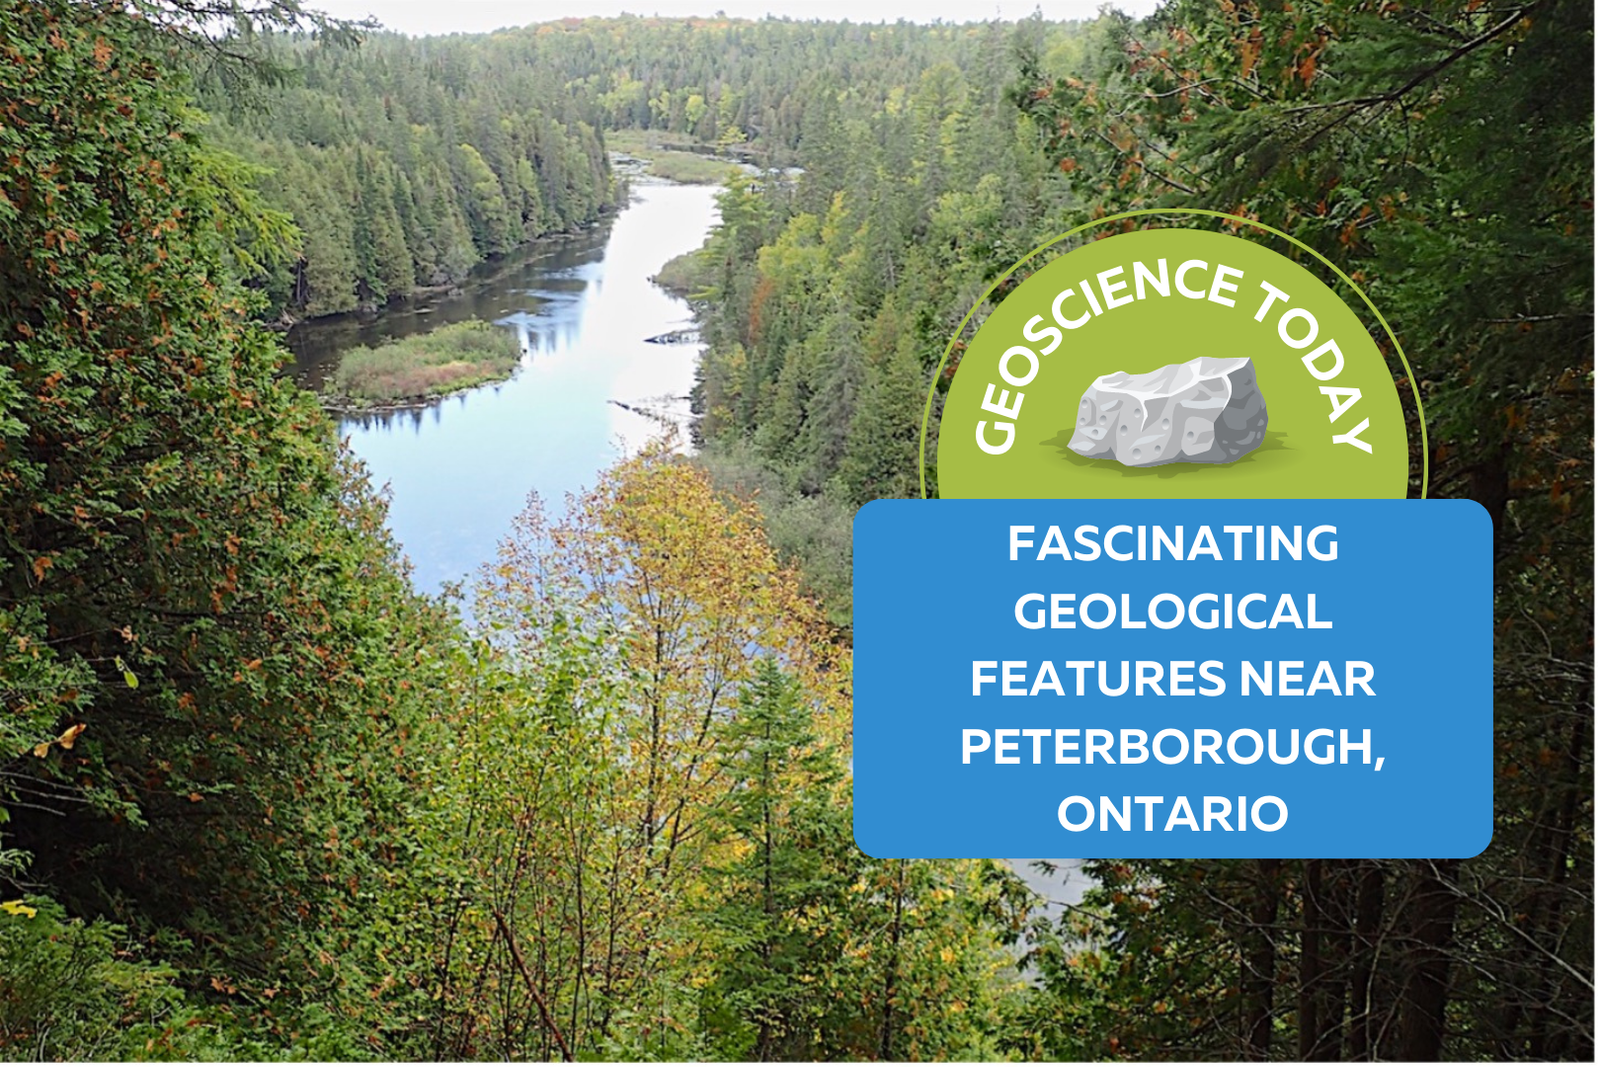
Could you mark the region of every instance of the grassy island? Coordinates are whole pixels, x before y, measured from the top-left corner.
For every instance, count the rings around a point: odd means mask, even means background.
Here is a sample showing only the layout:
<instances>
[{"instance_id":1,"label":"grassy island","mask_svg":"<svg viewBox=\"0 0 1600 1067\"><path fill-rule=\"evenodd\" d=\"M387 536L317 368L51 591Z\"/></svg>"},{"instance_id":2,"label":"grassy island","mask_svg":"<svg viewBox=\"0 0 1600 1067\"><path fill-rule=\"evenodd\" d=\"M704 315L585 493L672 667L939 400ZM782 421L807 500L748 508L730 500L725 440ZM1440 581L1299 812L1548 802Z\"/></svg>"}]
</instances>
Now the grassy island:
<instances>
[{"instance_id":1,"label":"grassy island","mask_svg":"<svg viewBox=\"0 0 1600 1067\"><path fill-rule=\"evenodd\" d=\"M508 378L515 369L522 353L514 333L480 320L470 320L371 348L362 345L346 353L332 379L332 393L351 406L364 407L405 402L443 395L463 388Z\"/></svg>"},{"instance_id":2,"label":"grassy island","mask_svg":"<svg viewBox=\"0 0 1600 1067\"><path fill-rule=\"evenodd\" d=\"M676 138L653 131L622 130L607 132L607 145L610 149L644 161L646 172L655 177L685 184L721 184L730 173L738 164L725 156L710 155L692 149L699 147L691 138Z\"/></svg>"}]
</instances>

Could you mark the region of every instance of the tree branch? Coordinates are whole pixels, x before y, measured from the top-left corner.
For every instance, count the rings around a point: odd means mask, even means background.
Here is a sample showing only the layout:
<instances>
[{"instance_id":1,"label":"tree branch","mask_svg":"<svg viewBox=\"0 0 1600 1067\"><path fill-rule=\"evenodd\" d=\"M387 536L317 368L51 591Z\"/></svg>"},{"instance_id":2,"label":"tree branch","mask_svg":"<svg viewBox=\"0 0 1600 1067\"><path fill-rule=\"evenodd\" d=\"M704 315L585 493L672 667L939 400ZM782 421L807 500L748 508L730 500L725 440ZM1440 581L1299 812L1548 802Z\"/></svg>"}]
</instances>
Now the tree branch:
<instances>
[{"instance_id":1,"label":"tree branch","mask_svg":"<svg viewBox=\"0 0 1600 1067\"><path fill-rule=\"evenodd\" d=\"M574 1058L561 1031L555 1022L544 999L540 994L521 954L509 925L500 909L494 908L493 913L500 932L506 942L515 963L522 975L529 991L537 1006L544 1024L554 1037L561 1051L564 1062L573 1062Z\"/></svg>"}]
</instances>

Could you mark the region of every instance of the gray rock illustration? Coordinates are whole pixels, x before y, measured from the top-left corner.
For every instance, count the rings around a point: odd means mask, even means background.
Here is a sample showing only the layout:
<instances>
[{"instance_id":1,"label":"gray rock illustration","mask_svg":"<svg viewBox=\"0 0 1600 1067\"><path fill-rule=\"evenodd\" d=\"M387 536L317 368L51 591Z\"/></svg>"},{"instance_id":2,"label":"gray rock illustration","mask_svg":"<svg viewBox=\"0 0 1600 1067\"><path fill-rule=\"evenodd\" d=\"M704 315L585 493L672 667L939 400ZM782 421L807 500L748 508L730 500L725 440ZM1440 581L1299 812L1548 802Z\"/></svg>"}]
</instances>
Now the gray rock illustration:
<instances>
[{"instance_id":1,"label":"gray rock illustration","mask_svg":"<svg viewBox=\"0 0 1600 1067\"><path fill-rule=\"evenodd\" d=\"M1089 458L1114 458L1127 467L1145 467L1175 462L1230 463L1263 444L1269 418L1250 358L1201 357L1179 364L1172 364L1141 374L1118 372L1100 377L1089 386L1079 404L1070 449Z\"/></svg>"}]
</instances>

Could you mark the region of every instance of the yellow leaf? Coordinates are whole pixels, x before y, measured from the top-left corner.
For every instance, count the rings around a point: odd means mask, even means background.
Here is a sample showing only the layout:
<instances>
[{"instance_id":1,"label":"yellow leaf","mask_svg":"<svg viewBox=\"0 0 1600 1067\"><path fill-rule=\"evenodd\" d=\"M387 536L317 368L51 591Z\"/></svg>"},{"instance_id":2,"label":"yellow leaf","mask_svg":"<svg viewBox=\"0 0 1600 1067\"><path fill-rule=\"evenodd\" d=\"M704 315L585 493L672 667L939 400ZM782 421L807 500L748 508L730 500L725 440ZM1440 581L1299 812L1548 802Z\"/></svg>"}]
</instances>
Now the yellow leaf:
<instances>
[{"instance_id":1,"label":"yellow leaf","mask_svg":"<svg viewBox=\"0 0 1600 1067\"><path fill-rule=\"evenodd\" d=\"M71 726L56 739L56 743L66 750L72 749L78 736L82 734L86 728L86 724L78 723Z\"/></svg>"},{"instance_id":2,"label":"yellow leaf","mask_svg":"<svg viewBox=\"0 0 1600 1067\"><path fill-rule=\"evenodd\" d=\"M24 904L21 899L16 900L0 903L0 910L12 915L18 915L28 918L36 917L37 909Z\"/></svg>"}]
</instances>

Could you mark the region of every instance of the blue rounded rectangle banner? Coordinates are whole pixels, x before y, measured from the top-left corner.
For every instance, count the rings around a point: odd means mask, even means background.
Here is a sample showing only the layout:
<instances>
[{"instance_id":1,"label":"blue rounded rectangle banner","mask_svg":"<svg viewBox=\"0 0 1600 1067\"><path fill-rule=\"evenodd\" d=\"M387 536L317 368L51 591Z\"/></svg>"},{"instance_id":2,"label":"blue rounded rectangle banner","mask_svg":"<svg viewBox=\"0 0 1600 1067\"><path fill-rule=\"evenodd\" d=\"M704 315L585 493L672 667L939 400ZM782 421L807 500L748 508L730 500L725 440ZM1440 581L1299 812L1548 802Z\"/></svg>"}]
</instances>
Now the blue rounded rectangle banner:
<instances>
[{"instance_id":1,"label":"blue rounded rectangle banner","mask_svg":"<svg viewBox=\"0 0 1600 1067\"><path fill-rule=\"evenodd\" d=\"M861 849L882 858L1048 855L1144 857L1468 857L1487 847L1492 831L1492 533L1488 515L1470 501L1342 500L1235 501L945 500L872 502L855 516L854 830Z\"/></svg>"}]
</instances>

